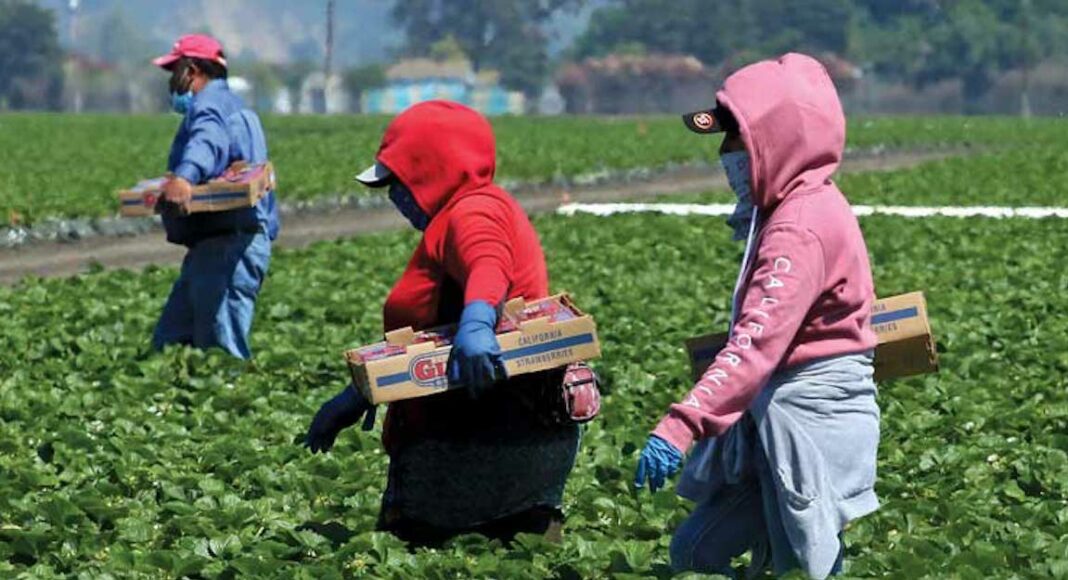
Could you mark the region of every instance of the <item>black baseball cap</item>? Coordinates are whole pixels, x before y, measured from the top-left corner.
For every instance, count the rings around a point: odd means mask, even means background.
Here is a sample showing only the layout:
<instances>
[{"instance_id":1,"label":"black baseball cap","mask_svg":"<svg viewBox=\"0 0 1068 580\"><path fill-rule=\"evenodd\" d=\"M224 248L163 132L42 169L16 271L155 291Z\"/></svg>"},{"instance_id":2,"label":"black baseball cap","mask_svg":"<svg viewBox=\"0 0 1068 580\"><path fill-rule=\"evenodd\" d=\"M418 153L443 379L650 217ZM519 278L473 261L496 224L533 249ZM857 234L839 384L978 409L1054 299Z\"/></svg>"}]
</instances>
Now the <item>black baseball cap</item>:
<instances>
[{"instance_id":1,"label":"black baseball cap","mask_svg":"<svg viewBox=\"0 0 1068 580\"><path fill-rule=\"evenodd\" d=\"M375 163L356 176L355 180L360 182L366 186L373 188L383 187L388 185L393 176L392 170L376 160Z\"/></svg>"},{"instance_id":2,"label":"black baseball cap","mask_svg":"<svg viewBox=\"0 0 1068 580\"><path fill-rule=\"evenodd\" d=\"M738 133L739 129L738 124L732 113L718 102L714 108L690 113L682 115L683 121L687 128L698 134L712 134L724 132L733 133Z\"/></svg>"}]
</instances>

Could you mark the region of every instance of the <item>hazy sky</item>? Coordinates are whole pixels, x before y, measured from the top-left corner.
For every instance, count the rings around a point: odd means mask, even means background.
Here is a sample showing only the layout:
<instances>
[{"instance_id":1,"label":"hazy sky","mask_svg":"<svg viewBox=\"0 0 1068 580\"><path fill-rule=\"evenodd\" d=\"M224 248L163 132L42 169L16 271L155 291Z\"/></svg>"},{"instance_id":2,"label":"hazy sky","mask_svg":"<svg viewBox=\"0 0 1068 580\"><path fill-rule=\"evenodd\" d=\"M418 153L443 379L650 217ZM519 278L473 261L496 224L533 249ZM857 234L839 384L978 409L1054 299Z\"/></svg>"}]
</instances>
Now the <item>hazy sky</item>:
<instances>
[{"instance_id":1,"label":"hazy sky","mask_svg":"<svg viewBox=\"0 0 1068 580\"><path fill-rule=\"evenodd\" d=\"M119 15L144 42L145 49L155 53L166 51L177 36L189 32L208 32L220 38L231 58L251 57L273 62L284 62L297 58L321 59L325 38L325 0L79 0L79 51L96 53L100 37L108 34L107 25ZM382 60L401 40L388 17L390 0L337 0L335 51L340 65L357 64ZM40 5L57 11L61 38L66 45L69 37L69 0L37 0Z\"/></svg>"},{"instance_id":2,"label":"hazy sky","mask_svg":"<svg viewBox=\"0 0 1068 580\"><path fill-rule=\"evenodd\" d=\"M99 56L113 24L118 21L125 22L126 33L136 37L129 50L146 53L131 56L138 59L166 51L178 35L193 31L207 31L221 39L231 59L253 58L273 62L285 62L297 59L321 60L325 38L325 0L74 0L79 4L78 34L78 51ZM391 0L337 0L335 49L337 62L342 66L363 64L388 60L392 50L403 44L403 36L389 19ZM566 45L586 26L589 10L584 14L557 18L552 31L554 51ZM61 40L67 45L69 38L69 0L37 0L40 5L56 11Z\"/></svg>"}]
</instances>

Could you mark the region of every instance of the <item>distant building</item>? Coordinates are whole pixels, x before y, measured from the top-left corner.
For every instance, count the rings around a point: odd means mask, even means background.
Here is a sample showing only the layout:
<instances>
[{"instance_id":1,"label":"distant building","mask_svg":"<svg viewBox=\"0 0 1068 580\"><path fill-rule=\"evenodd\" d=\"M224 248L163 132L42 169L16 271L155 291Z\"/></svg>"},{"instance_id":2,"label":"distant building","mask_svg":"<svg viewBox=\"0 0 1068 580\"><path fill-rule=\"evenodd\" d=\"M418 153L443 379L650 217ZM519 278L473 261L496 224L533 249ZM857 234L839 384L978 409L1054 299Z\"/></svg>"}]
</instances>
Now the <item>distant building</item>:
<instances>
[{"instance_id":1,"label":"distant building","mask_svg":"<svg viewBox=\"0 0 1068 580\"><path fill-rule=\"evenodd\" d=\"M470 106L488 115L524 114L526 103L522 93L509 91L499 84L499 74L494 71L481 71L476 74L468 60L435 61L430 59L410 59L399 62L386 71L387 82L384 86L364 91L362 97L362 111L374 114L396 114L419 102L436 99L456 101Z\"/></svg>"},{"instance_id":2,"label":"distant building","mask_svg":"<svg viewBox=\"0 0 1068 580\"><path fill-rule=\"evenodd\" d=\"M566 112L566 102L559 88L555 85L550 85L545 87L537 102L536 108L539 115L548 116L553 116L560 115Z\"/></svg>"},{"instance_id":3,"label":"distant building","mask_svg":"<svg viewBox=\"0 0 1068 580\"><path fill-rule=\"evenodd\" d=\"M108 96L108 105L121 101L122 97L116 96L113 89L116 85L113 81L117 74L117 68L112 64L81 53L70 52L65 55L63 63L63 68L65 79L64 87L66 93L63 98L67 110L80 113L84 110L86 103L86 94L92 92L96 98L96 86L90 87L90 84L99 84L96 79L107 78L110 82L112 90ZM38 100L43 102L43 95L38 95ZM115 110L121 110L116 105Z\"/></svg>"},{"instance_id":4,"label":"distant building","mask_svg":"<svg viewBox=\"0 0 1068 580\"><path fill-rule=\"evenodd\" d=\"M727 76L752 61L731 57L713 68L705 65L695 57L687 55L655 54L648 55L614 54L567 65L559 73L557 81L567 105L567 112L574 114L608 114L675 113L709 106L719 86ZM841 92L846 93L853 91L862 80L863 72L861 68L833 53L823 53L817 57L824 65Z\"/></svg>"},{"instance_id":5,"label":"distant building","mask_svg":"<svg viewBox=\"0 0 1068 580\"><path fill-rule=\"evenodd\" d=\"M269 104L269 111L280 114L292 114L294 111L292 95L287 88L282 88L275 92Z\"/></svg>"},{"instance_id":6,"label":"distant building","mask_svg":"<svg viewBox=\"0 0 1068 580\"><path fill-rule=\"evenodd\" d=\"M823 65L840 92L847 92L853 90L863 80L864 72L862 68L841 56L832 52L827 51L811 55ZM752 62L751 58L746 60L732 56L724 60L719 66L716 74L721 78L725 78L735 71Z\"/></svg>"},{"instance_id":7,"label":"distant building","mask_svg":"<svg viewBox=\"0 0 1068 580\"><path fill-rule=\"evenodd\" d=\"M149 113L167 109L168 103L166 77L153 68L124 66L80 53L68 53L65 58L63 68L65 77L63 103L66 109L73 112L89 111L123 113Z\"/></svg>"},{"instance_id":8,"label":"distant building","mask_svg":"<svg viewBox=\"0 0 1068 580\"><path fill-rule=\"evenodd\" d=\"M834 53L826 52L815 57L824 65L839 91L848 92L856 89L859 84L863 81L864 75L863 69L859 66Z\"/></svg>"},{"instance_id":9,"label":"distant building","mask_svg":"<svg viewBox=\"0 0 1068 580\"><path fill-rule=\"evenodd\" d=\"M312 113L319 114L340 114L349 112L349 96L342 79L339 75L333 74L327 81L325 73L320 72L313 72L306 77L302 85L299 103L299 113L306 114Z\"/></svg>"},{"instance_id":10,"label":"distant building","mask_svg":"<svg viewBox=\"0 0 1068 580\"><path fill-rule=\"evenodd\" d=\"M255 95L254 94L253 87L249 80L243 77L237 76L230 76L227 82L229 89L246 103L252 102Z\"/></svg>"},{"instance_id":11,"label":"distant building","mask_svg":"<svg viewBox=\"0 0 1068 580\"><path fill-rule=\"evenodd\" d=\"M717 76L692 55L639 55L617 54L570 64L562 69L557 80L560 91L567 103L567 112L574 114L628 114L658 112L662 113L684 111L706 106L715 93Z\"/></svg>"}]
</instances>

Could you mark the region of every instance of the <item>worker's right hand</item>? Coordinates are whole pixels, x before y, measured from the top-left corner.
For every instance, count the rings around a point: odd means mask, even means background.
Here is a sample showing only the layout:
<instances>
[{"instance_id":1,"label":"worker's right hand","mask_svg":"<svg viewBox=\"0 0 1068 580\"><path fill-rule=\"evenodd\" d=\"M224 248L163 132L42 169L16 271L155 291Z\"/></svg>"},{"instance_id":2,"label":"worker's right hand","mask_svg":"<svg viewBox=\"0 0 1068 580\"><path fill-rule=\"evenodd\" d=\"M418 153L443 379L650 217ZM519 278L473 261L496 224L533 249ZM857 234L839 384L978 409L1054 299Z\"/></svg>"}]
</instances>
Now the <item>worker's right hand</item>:
<instances>
[{"instance_id":1,"label":"worker's right hand","mask_svg":"<svg viewBox=\"0 0 1068 580\"><path fill-rule=\"evenodd\" d=\"M483 301L474 301L464 308L447 365L449 385L463 385L473 398L477 398L495 383L509 378L501 356L501 351L495 331L498 316L494 307Z\"/></svg>"},{"instance_id":2,"label":"worker's right hand","mask_svg":"<svg viewBox=\"0 0 1068 580\"><path fill-rule=\"evenodd\" d=\"M340 431L358 422L361 418L366 416L362 427L365 432L373 428L377 408L359 392L351 383L332 399L323 404L315 416L305 438L304 445L314 453L325 452L331 449Z\"/></svg>"},{"instance_id":3,"label":"worker's right hand","mask_svg":"<svg viewBox=\"0 0 1068 580\"><path fill-rule=\"evenodd\" d=\"M162 190L164 198L169 202L182 207L184 213L188 213L189 204L192 202L193 188L191 183L184 178L175 176L168 179L164 184Z\"/></svg>"}]
</instances>

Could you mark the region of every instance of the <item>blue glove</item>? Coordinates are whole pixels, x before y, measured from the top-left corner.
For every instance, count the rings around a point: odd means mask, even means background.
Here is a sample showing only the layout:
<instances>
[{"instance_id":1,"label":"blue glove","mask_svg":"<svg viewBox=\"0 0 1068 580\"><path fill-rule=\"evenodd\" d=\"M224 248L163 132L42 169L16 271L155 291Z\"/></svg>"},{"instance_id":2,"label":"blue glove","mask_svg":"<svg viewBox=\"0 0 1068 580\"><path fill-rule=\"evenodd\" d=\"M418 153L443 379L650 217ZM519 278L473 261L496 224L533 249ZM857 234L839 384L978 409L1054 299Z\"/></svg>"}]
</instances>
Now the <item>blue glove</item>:
<instances>
[{"instance_id":1,"label":"blue glove","mask_svg":"<svg viewBox=\"0 0 1068 580\"><path fill-rule=\"evenodd\" d=\"M376 414L376 407L361 395L351 383L332 399L323 404L316 414L306 435L304 444L314 453L325 452L331 449L339 432L359 421L361 417L366 416L362 427L364 431L369 431L373 428Z\"/></svg>"},{"instance_id":2,"label":"blue glove","mask_svg":"<svg viewBox=\"0 0 1068 580\"><path fill-rule=\"evenodd\" d=\"M666 478L674 474L679 468L683 458L683 453L665 440L655 435L651 435L648 440L640 456L634 483L636 488L641 488L648 479L650 490L654 492L664 486Z\"/></svg>"},{"instance_id":3,"label":"blue glove","mask_svg":"<svg viewBox=\"0 0 1068 580\"><path fill-rule=\"evenodd\" d=\"M495 331L497 319L497 311L485 301L476 301L466 306L463 311L448 362L448 378L451 385L464 385L472 397L478 397L495 382L508 378L501 356L501 352Z\"/></svg>"}]
</instances>

